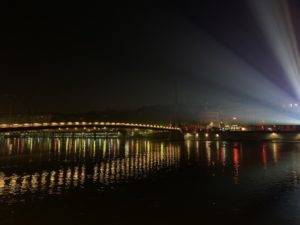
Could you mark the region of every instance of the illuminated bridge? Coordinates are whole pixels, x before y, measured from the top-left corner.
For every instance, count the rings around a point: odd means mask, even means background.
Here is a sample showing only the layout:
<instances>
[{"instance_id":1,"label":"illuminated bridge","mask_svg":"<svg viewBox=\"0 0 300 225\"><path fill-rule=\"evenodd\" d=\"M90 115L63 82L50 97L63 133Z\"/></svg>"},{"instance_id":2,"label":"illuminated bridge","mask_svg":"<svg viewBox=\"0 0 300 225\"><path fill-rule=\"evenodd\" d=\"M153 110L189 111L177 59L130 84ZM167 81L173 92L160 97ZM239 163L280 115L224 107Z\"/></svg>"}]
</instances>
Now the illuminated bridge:
<instances>
[{"instance_id":1,"label":"illuminated bridge","mask_svg":"<svg viewBox=\"0 0 300 225\"><path fill-rule=\"evenodd\" d=\"M183 139L183 135L180 128L172 126L159 125L151 124L129 123L121 122L48 122L50 123L44 122L46 123L24 123L4 124L0 124L0 133L12 134L25 133L23 132L32 133L45 133L49 132L66 133L110 133L117 132L126 136L129 132L130 134L138 136L144 135L145 137L153 135L175 139Z\"/></svg>"}]
</instances>

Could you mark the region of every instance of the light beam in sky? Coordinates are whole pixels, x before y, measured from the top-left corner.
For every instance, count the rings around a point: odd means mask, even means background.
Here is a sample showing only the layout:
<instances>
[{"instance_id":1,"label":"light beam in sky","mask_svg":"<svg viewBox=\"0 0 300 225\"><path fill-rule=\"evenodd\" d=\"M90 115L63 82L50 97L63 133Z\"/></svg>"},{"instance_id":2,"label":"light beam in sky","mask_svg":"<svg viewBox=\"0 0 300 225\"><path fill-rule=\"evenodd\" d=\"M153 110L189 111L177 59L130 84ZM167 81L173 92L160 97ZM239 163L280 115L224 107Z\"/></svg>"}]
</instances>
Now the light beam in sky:
<instances>
[{"instance_id":1,"label":"light beam in sky","mask_svg":"<svg viewBox=\"0 0 300 225\"><path fill-rule=\"evenodd\" d=\"M288 80L294 93L295 93L299 101L300 99L300 61L298 44L292 17L290 4L292 4L294 0L271 0L273 1L267 0L249 0L249 4L253 11L253 13L262 29L267 40L269 45L283 70L285 73L284 75L288 77Z\"/></svg>"},{"instance_id":2,"label":"light beam in sky","mask_svg":"<svg viewBox=\"0 0 300 225\"><path fill-rule=\"evenodd\" d=\"M260 121L264 121L270 123L288 123L299 124L299 115L298 103L300 100L300 82L298 62L299 58L295 34L292 28L292 23L290 19L287 24L280 21L272 21L273 9L268 7L269 1L263 1L264 5L256 5L257 4L263 4L256 0L254 5L260 9L256 14L262 15L261 19L264 21L262 27L267 28L266 35L276 57L285 72L282 76L287 76L291 86L292 90L296 93L297 99L278 86L275 81L269 80L264 73L258 70L244 58L215 38L208 33L201 31L193 24L183 18L177 17L176 30L165 32L171 37L164 37L167 41L172 40L171 44L166 42L166 45L176 46L176 54L164 55L163 60L185 75L186 79L181 84L184 90L184 100L191 104L204 101L217 102L221 99L229 107L238 102L240 109L232 108L231 112L241 114L244 122L254 123ZM174 38L178 30L182 31L179 38ZM297 104L294 108L288 106L290 104ZM289 30L289 34L284 33L283 26L285 30ZM224 107L221 111L225 113ZM287 13L282 12L282 15Z\"/></svg>"}]
</instances>

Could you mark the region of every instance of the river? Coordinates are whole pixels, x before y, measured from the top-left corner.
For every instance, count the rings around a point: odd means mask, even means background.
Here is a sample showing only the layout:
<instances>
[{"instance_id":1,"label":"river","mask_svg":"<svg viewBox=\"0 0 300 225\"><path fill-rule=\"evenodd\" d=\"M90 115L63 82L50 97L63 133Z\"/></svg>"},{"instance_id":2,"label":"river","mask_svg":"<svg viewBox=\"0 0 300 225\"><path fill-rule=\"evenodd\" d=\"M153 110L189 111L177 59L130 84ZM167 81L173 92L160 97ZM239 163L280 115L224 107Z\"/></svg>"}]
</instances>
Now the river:
<instances>
[{"instance_id":1,"label":"river","mask_svg":"<svg viewBox=\"0 0 300 225\"><path fill-rule=\"evenodd\" d=\"M139 140L79 138L0 138L0 224L40 224L235 224L300 224L300 142L243 142L199 141L169 142L149 140Z\"/></svg>"}]
</instances>

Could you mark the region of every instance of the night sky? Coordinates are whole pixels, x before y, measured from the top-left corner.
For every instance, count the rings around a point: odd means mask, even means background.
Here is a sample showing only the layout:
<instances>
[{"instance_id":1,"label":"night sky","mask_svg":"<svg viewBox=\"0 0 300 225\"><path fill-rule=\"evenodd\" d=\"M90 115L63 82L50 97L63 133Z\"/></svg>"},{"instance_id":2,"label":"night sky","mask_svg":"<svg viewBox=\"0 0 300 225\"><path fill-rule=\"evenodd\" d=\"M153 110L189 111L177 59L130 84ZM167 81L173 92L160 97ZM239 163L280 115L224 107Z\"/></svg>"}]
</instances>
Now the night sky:
<instances>
[{"instance_id":1,"label":"night sky","mask_svg":"<svg viewBox=\"0 0 300 225\"><path fill-rule=\"evenodd\" d=\"M2 112L7 108L8 102L15 105L16 110L25 111L29 108L35 111L64 112L79 112L109 109L132 109L149 105L165 105L177 103L190 107L208 105L217 106L235 104L269 108L274 107L273 103L288 104L290 100L297 101L297 95L291 88L291 83L268 41L250 1L237 0L227 1L214 0L194 1L176 1L152 1L100 3L96 4L84 3L37 4L23 3L24 5L2 7L1 18L1 60L0 64L1 84L0 96ZM299 21L296 13L300 8L295 0L289 2L293 7L293 21Z\"/></svg>"}]
</instances>

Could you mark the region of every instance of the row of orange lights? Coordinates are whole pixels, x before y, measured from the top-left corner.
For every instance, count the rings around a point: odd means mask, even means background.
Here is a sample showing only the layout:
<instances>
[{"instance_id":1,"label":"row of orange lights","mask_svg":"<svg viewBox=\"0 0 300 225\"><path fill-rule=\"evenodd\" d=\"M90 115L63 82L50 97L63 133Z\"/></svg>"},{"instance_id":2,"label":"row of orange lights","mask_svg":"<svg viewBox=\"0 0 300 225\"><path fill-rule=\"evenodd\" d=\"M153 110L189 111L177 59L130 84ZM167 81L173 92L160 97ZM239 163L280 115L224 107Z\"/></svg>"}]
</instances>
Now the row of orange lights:
<instances>
[{"instance_id":1,"label":"row of orange lights","mask_svg":"<svg viewBox=\"0 0 300 225\"><path fill-rule=\"evenodd\" d=\"M129 123L111 122L52 122L50 123L32 123L12 124L0 124L0 128L15 128L30 127L34 127L53 126L65 126L84 125L90 125L111 126L126 126L130 127L149 128L155 128L173 130L180 130L180 128L175 127L158 125L144 124Z\"/></svg>"}]
</instances>

